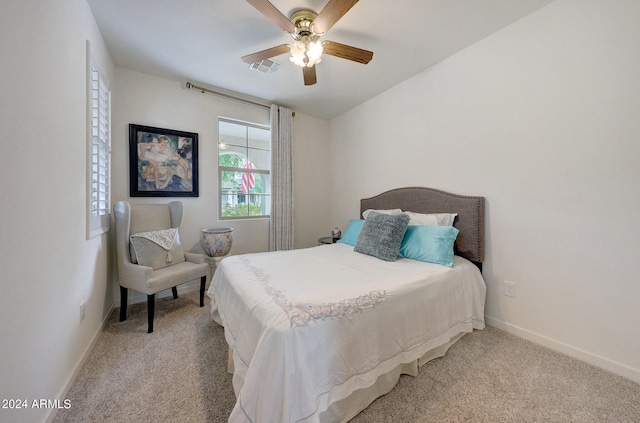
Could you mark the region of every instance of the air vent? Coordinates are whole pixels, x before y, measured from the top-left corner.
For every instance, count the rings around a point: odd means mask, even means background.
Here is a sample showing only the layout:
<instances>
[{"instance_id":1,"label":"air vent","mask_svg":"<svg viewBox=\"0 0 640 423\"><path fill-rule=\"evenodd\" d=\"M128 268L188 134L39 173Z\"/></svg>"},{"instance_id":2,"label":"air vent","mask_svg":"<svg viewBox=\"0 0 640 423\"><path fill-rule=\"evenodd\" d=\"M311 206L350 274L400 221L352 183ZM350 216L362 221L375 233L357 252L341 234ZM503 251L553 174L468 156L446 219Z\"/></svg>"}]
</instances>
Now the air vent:
<instances>
[{"instance_id":1,"label":"air vent","mask_svg":"<svg viewBox=\"0 0 640 423\"><path fill-rule=\"evenodd\" d=\"M263 73L270 75L276 72L280 65L279 63L268 59L266 59L259 62L252 63L249 67L251 69Z\"/></svg>"}]
</instances>

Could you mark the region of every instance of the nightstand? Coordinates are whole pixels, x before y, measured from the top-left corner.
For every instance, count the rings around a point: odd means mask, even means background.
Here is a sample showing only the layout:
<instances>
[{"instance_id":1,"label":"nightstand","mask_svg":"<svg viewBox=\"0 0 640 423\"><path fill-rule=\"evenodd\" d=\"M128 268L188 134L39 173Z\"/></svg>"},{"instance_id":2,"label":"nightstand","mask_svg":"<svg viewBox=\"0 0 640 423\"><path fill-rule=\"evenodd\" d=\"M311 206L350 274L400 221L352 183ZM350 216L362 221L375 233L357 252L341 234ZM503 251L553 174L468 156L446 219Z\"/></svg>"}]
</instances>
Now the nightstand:
<instances>
[{"instance_id":1,"label":"nightstand","mask_svg":"<svg viewBox=\"0 0 640 423\"><path fill-rule=\"evenodd\" d=\"M318 239L318 245L322 245L331 244L335 242L332 237L322 237Z\"/></svg>"}]
</instances>

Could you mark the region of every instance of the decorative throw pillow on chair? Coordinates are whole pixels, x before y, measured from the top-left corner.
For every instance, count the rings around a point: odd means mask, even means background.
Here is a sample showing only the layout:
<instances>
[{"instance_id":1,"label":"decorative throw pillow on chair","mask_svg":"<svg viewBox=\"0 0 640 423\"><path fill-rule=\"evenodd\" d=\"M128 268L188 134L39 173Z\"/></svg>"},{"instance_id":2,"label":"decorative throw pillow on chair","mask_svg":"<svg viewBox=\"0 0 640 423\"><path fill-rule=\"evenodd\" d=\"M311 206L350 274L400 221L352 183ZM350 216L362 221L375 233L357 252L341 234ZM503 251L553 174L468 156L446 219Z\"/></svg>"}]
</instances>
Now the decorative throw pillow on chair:
<instances>
[{"instance_id":1,"label":"decorative throw pillow on chair","mask_svg":"<svg viewBox=\"0 0 640 423\"><path fill-rule=\"evenodd\" d=\"M178 228L168 229L134 234L130 236L131 256L133 262L142 265L151 267L156 270L185 261L184 251L180 243Z\"/></svg>"}]
</instances>

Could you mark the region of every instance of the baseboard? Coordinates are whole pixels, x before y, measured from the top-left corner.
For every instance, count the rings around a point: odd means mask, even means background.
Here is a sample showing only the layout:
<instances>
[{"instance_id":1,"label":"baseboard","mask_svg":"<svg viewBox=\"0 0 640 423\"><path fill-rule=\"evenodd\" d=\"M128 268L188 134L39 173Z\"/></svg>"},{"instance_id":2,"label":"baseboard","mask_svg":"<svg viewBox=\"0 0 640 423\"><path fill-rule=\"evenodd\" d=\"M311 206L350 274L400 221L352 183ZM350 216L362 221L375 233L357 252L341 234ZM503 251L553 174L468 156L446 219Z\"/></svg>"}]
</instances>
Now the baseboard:
<instances>
[{"instance_id":1,"label":"baseboard","mask_svg":"<svg viewBox=\"0 0 640 423\"><path fill-rule=\"evenodd\" d=\"M636 369L621 363L597 355L547 337L489 316L485 316L485 320L488 325L512 334L527 340L549 348L590 364L631 380L640 384L640 369Z\"/></svg>"},{"instance_id":2,"label":"baseboard","mask_svg":"<svg viewBox=\"0 0 640 423\"><path fill-rule=\"evenodd\" d=\"M118 307L114 301L103 317L102 323L101 324L96 331L91 341L76 364L74 369L71 375L56 398L65 399L67 395L89 355L103 331L104 328L112 313ZM57 408L51 408L45 420L46 423L51 423L55 417L57 412Z\"/></svg>"}]
</instances>

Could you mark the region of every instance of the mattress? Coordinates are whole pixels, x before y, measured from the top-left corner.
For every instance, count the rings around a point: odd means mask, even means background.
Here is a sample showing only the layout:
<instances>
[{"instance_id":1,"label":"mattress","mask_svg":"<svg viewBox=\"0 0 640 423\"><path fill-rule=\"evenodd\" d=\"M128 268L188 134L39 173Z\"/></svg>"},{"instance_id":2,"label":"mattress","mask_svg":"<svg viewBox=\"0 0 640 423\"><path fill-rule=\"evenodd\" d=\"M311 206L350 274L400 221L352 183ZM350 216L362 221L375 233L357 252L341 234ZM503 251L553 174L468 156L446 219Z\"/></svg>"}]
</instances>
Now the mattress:
<instances>
[{"instance_id":1,"label":"mattress","mask_svg":"<svg viewBox=\"0 0 640 423\"><path fill-rule=\"evenodd\" d=\"M462 257L455 256L453 268L408 259L386 262L373 257L354 252L352 246L338 243L305 249L233 256L223 259L216 270L208 294L212 300L212 318L223 326L233 365L233 386L237 400L229 422L302 422L347 421L377 397L392 388L401 373L414 373L418 360L434 351L443 351L463 334L484 327L485 284L477 267Z\"/></svg>"}]
</instances>

